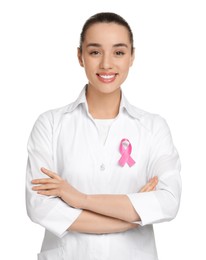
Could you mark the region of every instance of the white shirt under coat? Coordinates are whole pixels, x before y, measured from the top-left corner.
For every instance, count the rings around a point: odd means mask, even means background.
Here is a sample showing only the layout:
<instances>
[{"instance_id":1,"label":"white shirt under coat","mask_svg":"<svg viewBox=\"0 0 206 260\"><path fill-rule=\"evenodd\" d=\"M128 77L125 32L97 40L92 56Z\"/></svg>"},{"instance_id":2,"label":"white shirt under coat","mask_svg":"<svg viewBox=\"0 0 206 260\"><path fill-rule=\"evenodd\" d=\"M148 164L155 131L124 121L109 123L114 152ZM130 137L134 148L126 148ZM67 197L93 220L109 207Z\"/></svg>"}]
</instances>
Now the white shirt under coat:
<instances>
[{"instance_id":1,"label":"white shirt under coat","mask_svg":"<svg viewBox=\"0 0 206 260\"><path fill-rule=\"evenodd\" d=\"M86 86L76 101L64 107L46 112L39 116L31 133L28 144L28 157L26 191L26 201L28 214L32 221L39 224L46 229L41 251L38 255L38 260L115 260L158 260L152 224L172 220L176 215L179 207L181 192L180 163L178 154L173 144L169 128L164 119L160 116L143 111L129 104L123 93L118 116L111 122L103 142L100 137L99 127L89 113L85 94ZM72 208L57 197L40 195L32 189L31 180L44 177L40 170L42 166L57 173L80 191L89 194L127 194L133 206L141 218L140 226L135 229L120 233L98 235L94 234L86 234L66 231L69 227L78 217L82 210ZM117 163L121 156L119 149L120 141L126 137L132 145L131 157L137 162L130 168L127 163L123 168ZM159 181L155 191L142 193L137 192L154 176L158 176Z\"/></svg>"}]
</instances>

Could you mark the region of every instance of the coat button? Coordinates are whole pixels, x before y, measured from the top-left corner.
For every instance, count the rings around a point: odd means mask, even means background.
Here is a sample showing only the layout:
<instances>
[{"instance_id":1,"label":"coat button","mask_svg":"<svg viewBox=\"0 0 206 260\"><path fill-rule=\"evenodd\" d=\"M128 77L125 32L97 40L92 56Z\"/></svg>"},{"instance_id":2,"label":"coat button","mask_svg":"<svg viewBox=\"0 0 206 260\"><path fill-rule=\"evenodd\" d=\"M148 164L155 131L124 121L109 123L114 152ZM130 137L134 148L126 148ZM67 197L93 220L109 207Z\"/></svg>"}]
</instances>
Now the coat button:
<instances>
[{"instance_id":1,"label":"coat button","mask_svg":"<svg viewBox=\"0 0 206 260\"><path fill-rule=\"evenodd\" d=\"M105 165L102 163L100 166L100 170L103 171L105 170Z\"/></svg>"}]
</instances>

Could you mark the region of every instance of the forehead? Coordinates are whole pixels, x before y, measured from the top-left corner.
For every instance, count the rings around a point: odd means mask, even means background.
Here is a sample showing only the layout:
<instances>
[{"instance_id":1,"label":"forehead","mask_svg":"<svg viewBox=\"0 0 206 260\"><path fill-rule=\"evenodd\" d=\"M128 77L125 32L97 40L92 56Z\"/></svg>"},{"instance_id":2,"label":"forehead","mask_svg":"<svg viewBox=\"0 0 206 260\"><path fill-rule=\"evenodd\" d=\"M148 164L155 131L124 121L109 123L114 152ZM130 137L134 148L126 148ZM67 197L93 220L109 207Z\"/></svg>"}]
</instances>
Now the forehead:
<instances>
[{"instance_id":1,"label":"forehead","mask_svg":"<svg viewBox=\"0 0 206 260\"><path fill-rule=\"evenodd\" d=\"M114 23L95 23L88 28L85 35L85 43L87 44L91 42L103 44L103 43L107 43L116 44L121 42L129 45L130 43L130 39L128 30L125 26Z\"/></svg>"}]
</instances>

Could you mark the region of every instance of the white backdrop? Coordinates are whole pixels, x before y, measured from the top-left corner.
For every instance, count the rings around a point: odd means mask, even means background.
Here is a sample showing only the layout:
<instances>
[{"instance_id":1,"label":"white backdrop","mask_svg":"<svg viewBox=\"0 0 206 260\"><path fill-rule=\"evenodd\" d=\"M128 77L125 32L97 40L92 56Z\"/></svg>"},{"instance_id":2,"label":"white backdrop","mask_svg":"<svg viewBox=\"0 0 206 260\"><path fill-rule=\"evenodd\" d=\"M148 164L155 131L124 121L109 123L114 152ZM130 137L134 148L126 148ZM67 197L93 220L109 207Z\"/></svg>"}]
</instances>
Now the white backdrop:
<instances>
[{"instance_id":1,"label":"white backdrop","mask_svg":"<svg viewBox=\"0 0 206 260\"><path fill-rule=\"evenodd\" d=\"M76 48L79 42L79 35L84 21L90 16L99 11L114 11L125 17L131 26L135 37L136 59L127 81L123 87L124 91L130 102L145 110L162 115L167 121L171 129L174 141L181 157L183 189L181 207L176 219L171 222L155 225L156 239L160 260L189 259L206 259L204 235L206 231L205 225L206 215L205 204L206 162L206 126L205 119L206 107L205 103L206 73L206 12L205 1L197 0L147 0L143 1L121 0L87 1L21 0L1 0L0 5L0 153L1 184L0 189L0 211L1 253L4 259L23 259L34 260L42 242L43 229L30 221L26 214L24 192L27 154L26 145L32 127L39 114L47 110L68 104L74 100L86 82L83 69L79 67L76 56Z\"/></svg>"}]
</instances>

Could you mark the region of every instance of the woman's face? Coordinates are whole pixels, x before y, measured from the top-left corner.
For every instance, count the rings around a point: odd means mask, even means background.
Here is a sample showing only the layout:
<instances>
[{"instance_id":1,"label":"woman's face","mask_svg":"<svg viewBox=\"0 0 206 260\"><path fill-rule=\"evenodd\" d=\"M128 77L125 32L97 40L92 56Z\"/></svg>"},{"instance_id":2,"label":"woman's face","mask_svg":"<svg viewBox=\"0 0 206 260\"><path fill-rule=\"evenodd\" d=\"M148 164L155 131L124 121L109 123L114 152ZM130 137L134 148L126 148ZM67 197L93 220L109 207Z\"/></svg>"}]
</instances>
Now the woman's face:
<instances>
[{"instance_id":1,"label":"woman's face","mask_svg":"<svg viewBox=\"0 0 206 260\"><path fill-rule=\"evenodd\" d=\"M111 93L118 89L124 81L128 75L129 69L133 62L134 56L131 51L131 45L127 28L121 25L114 23L96 23L88 28L86 32L84 41L82 45L82 52L78 51L78 56L80 64L85 70L89 83L89 87L99 92L104 93Z\"/></svg>"}]
</instances>

